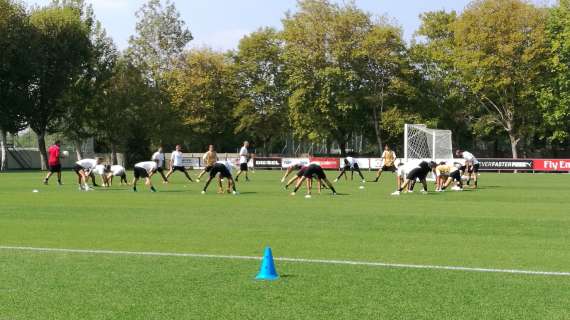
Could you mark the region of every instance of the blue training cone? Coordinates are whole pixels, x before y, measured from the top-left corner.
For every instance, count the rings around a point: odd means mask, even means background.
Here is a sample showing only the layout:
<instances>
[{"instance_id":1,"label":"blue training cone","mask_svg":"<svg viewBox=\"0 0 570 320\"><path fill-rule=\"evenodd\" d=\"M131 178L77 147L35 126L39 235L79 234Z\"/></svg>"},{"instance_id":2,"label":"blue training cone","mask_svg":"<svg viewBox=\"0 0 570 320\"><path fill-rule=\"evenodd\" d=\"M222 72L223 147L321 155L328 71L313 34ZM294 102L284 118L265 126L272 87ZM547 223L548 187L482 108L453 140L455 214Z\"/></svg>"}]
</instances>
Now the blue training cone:
<instances>
[{"instance_id":1,"label":"blue training cone","mask_svg":"<svg viewBox=\"0 0 570 320\"><path fill-rule=\"evenodd\" d=\"M270 247L266 247L262 261L259 273L256 277L257 280L275 280L279 278L279 277L275 269L274 261L271 248Z\"/></svg>"}]
</instances>

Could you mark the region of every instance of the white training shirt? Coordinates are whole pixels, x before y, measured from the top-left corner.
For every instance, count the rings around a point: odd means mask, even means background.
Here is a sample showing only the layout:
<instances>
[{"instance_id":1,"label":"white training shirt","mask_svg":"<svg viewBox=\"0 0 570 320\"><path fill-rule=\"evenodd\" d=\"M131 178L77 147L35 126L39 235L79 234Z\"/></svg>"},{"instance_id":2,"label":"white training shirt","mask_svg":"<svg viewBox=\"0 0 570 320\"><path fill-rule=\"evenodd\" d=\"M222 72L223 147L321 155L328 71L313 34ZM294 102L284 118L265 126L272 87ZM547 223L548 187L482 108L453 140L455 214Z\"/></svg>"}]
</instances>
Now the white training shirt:
<instances>
[{"instance_id":1,"label":"white training shirt","mask_svg":"<svg viewBox=\"0 0 570 320\"><path fill-rule=\"evenodd\" d=\"M231 161L226 160L223 160L215 162L218 164L222 164L227 168L230 173L232 173L234 167L232 163L231 162Z\"/></svg>"},{"instance_id":2,"label":"white training shirt","mask_svg":"<svg viewBox=\"0 0 570 320\"><path fill-rule=\"evenodd\" d=\"M111 166L110 170L114 177L115 176L122 176L125 172L125 168L123 166L119 165L115 165Z\"/></svg>"},{"instance_id":3,"label":"white training shirt","mask_svg":"<svg viewBox=\"0 0 570 320\"><path fill-rule=\"evenodd\" d=\"M244 145L240 150L240 154L239 152L240 158L240 164L243 164L248 162L248 161L247 157L249 153L247 148Z\"/></svg>"},{"instance_id":4,"label":"white training shirt","mask_svg":"<svg viewBox=\"0 0 570 320\"><path fill-rule=\"evenodd\" d=\"M164 162L165 158L165 157L164 153L161 153L157 151L152 156L151 160L156 161L158 161L158 167L163 167Z\"/></svg>"},{"instance_id":5,"label":"white training shirt","mask_svg":"<svg viewBox=\"0 0 570 320\"><path fill-rule=\"evenodd\" d=\"M171 159L173 162L173 166L180 167L184 166L183 165L183 153L180 151L173 151L171 155Z\"/></svg>"},{"instance_id":6,"label":"white training shirt","mask_svg":"<svg viewBox=\"0 0 570 320\"><path fill-rule=\"evenodd\" d=\"M103 175L105 174L105 166L101 164L100 165L96 165L92 171L92 172L96 174Z\"/></svg>"},{"instance_id":7,"label":"white training shirt","mask_svg":"<svg viewBox=\"0 0 570 320\"><path fill-rule=\"evenodd\" d=\"M78 161L75 163L83 168L83 169L90 170L94 169L97 165L97 160L93 159L83 159Z\"/></svg>"},{"instance_id":8,"label":"white training shirt","mask_svg":"<svg viewBox=\"0 0 570 320\"><path fill-rule=\"evenodd\" d=\"M463 159L467 161L469 161L474 165L479 163L478 159L471 153L467 151L464 151L463 154Z\"/></svg>"},{"instance_id":9,"label":"white training shirt","mask_svg":"<svg viewBox=\"0 0 570 320\"><path fill-rule=\"evenodd\" d=\"M356 159L355 159L352 157L346 157L346 159L351 168L353 168L356 163L357 163Z\"/></svg>"},{"instance_id":10,"label":"white training shirt","mask_svg":"<svg viewBox=\"0 0 570 320\"><path fill-rule=\"evenodd\" d=\"M145 169L149 173L157 169L157 163L153 161L145 161L147 162L142 162L135 164L136 169L137 168L141 168Z\"/></svg>"},{"instance_id":11,"label":"white training shirt","mask_svg":"<svg viewBox=\"0 0 570 320\"><path fill-rule=\"evenodd\" d=\"M409 162L405 164L398 167L397 172L397 176L402 177L404 177L414 169L419 167L417 162L413 161L414 162Z\"/></svg>"}]
</instances>

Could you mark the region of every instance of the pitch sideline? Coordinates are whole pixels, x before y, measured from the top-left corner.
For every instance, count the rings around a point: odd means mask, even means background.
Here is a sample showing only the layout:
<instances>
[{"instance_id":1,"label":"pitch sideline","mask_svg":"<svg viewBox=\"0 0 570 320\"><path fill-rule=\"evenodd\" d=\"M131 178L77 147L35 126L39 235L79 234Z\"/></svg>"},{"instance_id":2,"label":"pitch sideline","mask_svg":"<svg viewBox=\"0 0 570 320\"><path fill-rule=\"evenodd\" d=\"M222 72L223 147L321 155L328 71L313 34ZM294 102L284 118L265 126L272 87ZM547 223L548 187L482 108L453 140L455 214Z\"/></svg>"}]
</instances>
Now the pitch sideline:
<instances>
[{"instance_id":1,"label":"pitch sideline","mask_svg":"<svg viewBox=\"0 0 570 320\"><path fill-rule=\"evenodd\" d=\"M533 271L531 270L506 269L481 268L454 266L423 265L390 263L341 260L309 259L280 257L275 257L276 262L277 261L317 264L344 265L395 268L458 271L488 273L500 273L529 275L552 276L570 276L570 272ZM224 255L184 253L152 252L126 251L102 250L78 249L48 248L8 246L0 246L0 250L11 251L53 252L59 253L93 254L102 255L117 255L150 256L181 257L240 260L260 260L263 258L252 256Z\"/></svg>"}]
</instances>

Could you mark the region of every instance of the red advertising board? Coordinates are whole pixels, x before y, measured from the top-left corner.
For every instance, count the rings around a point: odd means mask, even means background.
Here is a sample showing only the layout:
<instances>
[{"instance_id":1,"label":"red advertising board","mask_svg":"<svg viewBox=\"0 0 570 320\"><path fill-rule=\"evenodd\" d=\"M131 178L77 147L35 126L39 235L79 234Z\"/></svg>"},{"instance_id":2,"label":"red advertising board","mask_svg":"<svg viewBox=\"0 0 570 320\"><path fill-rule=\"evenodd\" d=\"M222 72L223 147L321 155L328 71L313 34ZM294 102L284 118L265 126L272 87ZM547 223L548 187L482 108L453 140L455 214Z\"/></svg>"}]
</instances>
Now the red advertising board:
<instances>
[{"instance_id":1,"label":"red advertising board","mask_svg":"<svg viewBox=\"0 0 570 320\"><path fill-rule=\"evenodd\" d=\"M533 159L534 166L533 164L533 170L538 171L563 171L570 172L570 159Z\"/></svg>"},{"instance_id":2,"label":"red advertising board","mask_svg":"<svg viewBox=\"0 0 570 320\"><path fill-rule=\"evenodd\" d=\"M340 166L340 159L338 158L324 158L319 157L315 158L310 158L310 162L314 162L319 164L323 169L331 169L338 170Z\"/></svg>"}]
</instances>

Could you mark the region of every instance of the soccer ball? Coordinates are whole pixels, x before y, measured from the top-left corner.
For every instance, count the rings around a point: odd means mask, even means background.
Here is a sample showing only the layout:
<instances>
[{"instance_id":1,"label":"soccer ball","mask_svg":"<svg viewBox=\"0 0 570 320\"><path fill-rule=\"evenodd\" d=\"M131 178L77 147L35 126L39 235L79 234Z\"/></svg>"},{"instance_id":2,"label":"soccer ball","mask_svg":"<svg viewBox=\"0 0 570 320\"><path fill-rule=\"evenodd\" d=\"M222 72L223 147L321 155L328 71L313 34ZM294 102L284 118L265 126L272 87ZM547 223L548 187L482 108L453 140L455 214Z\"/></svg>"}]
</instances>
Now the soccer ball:
<instances>
[{"instance_id":1,"label":"soccer ball","mask_svg":"<svg viewBox=\"0 0 570 320\"><path fill-rule=\"evenodd\" d=\"M69 151L63 151L62 153L63 157L67 158L68 156L69 158Z\"/></svg>"}]
</instances>

